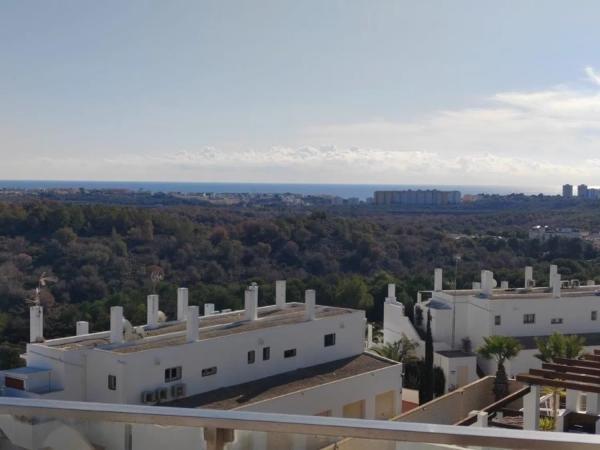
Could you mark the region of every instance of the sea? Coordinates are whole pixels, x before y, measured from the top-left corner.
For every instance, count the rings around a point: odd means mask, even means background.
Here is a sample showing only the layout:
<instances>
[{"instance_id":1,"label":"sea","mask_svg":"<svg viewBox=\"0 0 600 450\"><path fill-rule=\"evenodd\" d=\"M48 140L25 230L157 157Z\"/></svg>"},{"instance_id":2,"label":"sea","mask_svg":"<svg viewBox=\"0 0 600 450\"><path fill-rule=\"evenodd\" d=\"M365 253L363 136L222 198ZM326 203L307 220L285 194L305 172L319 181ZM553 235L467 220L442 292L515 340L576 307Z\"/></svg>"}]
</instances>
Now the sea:
<instances>
[{"instance_id":1,"label":"sea","mask_svg":"<svg viewBox=\"0 0 600 450\"><path fill-rule=\"evenodd\" d=\"M488 186L484 185L425 185L403 184L336 184L270 183L218 182L156 182L122 181L23 180L0 180L0 188L15 189L43 189L66 188L103 189L126 189L134 191L160 192L203 193L289 193L305 195L330 195L345 198L357 198L361 200L365 200L373 195L376 190L436 189L441 190L457 190L464 194L496 194L505 195L513 193L536 194L542 193L549 194L557 194L547 187Z\"/></svg>"}]
</instances>

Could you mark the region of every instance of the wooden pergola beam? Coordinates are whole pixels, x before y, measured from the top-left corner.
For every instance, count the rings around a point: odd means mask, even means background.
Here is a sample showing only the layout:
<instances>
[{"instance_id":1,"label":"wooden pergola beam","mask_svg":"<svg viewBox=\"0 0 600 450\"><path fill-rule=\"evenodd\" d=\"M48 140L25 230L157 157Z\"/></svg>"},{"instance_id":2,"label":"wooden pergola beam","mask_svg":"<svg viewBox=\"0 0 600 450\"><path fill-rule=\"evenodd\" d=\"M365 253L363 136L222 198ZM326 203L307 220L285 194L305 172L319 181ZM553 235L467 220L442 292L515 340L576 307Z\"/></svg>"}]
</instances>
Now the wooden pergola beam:
<instances>
[{"instance_id":1,"label":"wooden pergola beam","mask_svg":"<svg viewBox=\"0 0 600 450\"><path fill-rule=\"evenodd\" d=\"M575 367L576 366L595 368L600 369L600 362L593 361L589 360L579 360L564 358L554 358L554 363L562 364Z\"/></svg>"},{"instance_id":2,"label":"wooden pergola beam","mask_svg":"<svg viewBox=\"0 0 600 450\"><path fill-rule=\"evenodd\" d=\"M578 390L583 392L596 393L600 393L600 385L583 383L574 381L560 380L550 379L538 376L526 374L520 374L516 376L516 380L525 383L532 385L544 386Z\"/></svg>"},{"instance_id":3,"label":"wooden pergola beam","mask_svg":"<svg viewBox=\"0 0 600 450\"><path fill-rule=\"evenodd\" d=\"M551 379L566 380L582 382L592 384L597 384L600 388L600 377L593 376L582 374L567 373L541 369L530 369L529 372L530 375L539 376L545 378Z\"/></svg>"},{"instance_id":4,"label":"wooden pergola beam","mask_svg":"<svg viewBox=\"0 0 600 450\"><path fill-rule=\"evenodd\" d=\"M572 372L583 374L594 375L600 376L600 368L595 368L576 366L570 366L561 364L549 363L542 363L542 369L552 370L563 373Z\"/></svg>"}]
</instances>

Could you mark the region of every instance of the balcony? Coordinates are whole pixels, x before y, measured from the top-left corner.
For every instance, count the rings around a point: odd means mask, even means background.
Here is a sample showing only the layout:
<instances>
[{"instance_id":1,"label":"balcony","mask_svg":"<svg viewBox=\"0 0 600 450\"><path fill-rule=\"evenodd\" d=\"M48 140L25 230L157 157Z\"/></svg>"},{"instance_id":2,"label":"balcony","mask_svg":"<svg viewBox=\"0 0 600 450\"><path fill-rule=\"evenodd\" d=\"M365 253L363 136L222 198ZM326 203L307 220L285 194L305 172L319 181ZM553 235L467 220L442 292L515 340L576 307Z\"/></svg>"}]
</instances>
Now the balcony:
<instances>
[{"instance_id":1,"label":"balcony","mask_svg":"<svg viewBox=\"0 0 600 450\"><path fill-rule=\"evenodd\" d=\"M0 401L0 450L24 448L136 450L141 449L197 449L216 450L233 449L321 450L390 449L415 450L451 448L497 448L514 449L579 450L600 448L600 436L579 434L516 430L473 426L460 426L391 421L384 421L230 411L48 400L2 397Z\"/></svg>"}]
</instances>

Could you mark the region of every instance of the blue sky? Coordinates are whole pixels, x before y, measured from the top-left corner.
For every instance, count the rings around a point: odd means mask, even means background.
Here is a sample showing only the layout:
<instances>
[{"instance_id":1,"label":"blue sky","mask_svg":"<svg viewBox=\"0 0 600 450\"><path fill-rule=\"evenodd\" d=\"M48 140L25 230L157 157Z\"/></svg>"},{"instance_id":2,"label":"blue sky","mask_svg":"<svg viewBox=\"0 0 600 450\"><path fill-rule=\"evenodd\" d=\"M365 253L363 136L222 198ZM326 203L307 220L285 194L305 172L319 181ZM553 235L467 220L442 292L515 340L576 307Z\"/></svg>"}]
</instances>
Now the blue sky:
<instances>
[{"instance_id":1,"label":"blue sky","mask_svg":"<svg viewBox=\"0 0 600 450\"><path fill-rule=\"evenodd\" d=\"M2 0L0 8L0 179L59 179L462 184L505 184L555 187L565 182L593 184L600 176L600 46L600 2L538 0L464 1L180 1Z\"/></svg>"}]
</instances>

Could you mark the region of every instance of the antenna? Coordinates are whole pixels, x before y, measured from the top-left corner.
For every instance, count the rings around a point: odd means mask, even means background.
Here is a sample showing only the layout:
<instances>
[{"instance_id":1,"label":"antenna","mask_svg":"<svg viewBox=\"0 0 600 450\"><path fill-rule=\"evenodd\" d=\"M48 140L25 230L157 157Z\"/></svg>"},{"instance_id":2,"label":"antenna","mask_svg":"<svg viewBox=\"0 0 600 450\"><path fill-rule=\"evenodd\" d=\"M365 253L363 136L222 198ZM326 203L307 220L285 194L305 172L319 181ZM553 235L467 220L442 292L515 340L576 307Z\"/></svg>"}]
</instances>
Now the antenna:
<instances>
[{"instance_id":1,"label":"antenna","mask_svg":"<svg viewBox=\"0 0 600 450\"><path fill-rule=\"evenodd\" d=\"M159 282L163 280L164 278L164 271L161 267L157 266L153 266L150 274L150 278L152 283L152 286L153 294L156 294L156 288Z\"/></svg>"},{"instance_id":2,"label":"antenna","mask_svg":"<svg viewBox=\"0 0 600 450\"><path fill-rule=\"evenodd\" d=\"M25 299L25 303L30 305L37 306L41 306L41 299L40 295L43 288L44 288L50 283L54 283L58 281L57 277L49 275L48 276L46 272L42 272L38 280L38 286L33 290L33 295Z\"/></svg>"}]
</instances>

